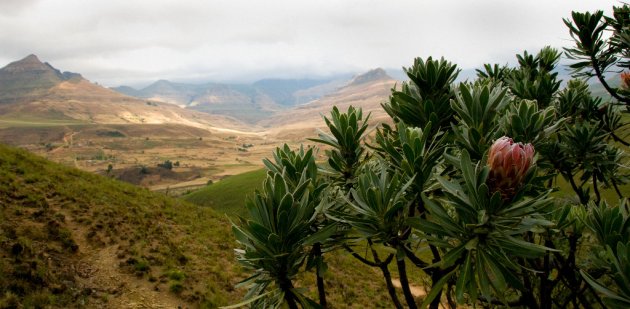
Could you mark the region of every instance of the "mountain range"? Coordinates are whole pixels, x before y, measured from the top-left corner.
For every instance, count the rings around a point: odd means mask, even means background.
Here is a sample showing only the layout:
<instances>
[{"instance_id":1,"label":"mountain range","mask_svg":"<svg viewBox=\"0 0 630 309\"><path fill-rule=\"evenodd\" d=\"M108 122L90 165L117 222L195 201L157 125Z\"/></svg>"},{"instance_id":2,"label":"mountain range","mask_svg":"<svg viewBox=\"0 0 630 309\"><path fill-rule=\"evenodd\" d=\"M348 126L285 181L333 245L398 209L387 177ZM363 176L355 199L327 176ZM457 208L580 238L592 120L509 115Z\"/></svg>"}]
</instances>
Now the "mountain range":
<instances>
[{"instance_id":1,"label":"mountain range","mask_svg":"<svg viewBox=\"0 0 630 309\"><path fill-rule=\"evenodd\" d=\"M160 80L141 89L136 89L126 86L111 88L114 90L127 95L139 98L170 103L189 109L214 114L230 116L250 124L255 123L285 109L318 99L334 91L348 82L349 76L341 76L336 78L324 79L263 79L250 84L238 84L216 83L195 84L179 83L164 80Z\"/></svg>"},{"instance_id":2,"label":"mountain range","mask_svg":"<svg viewBox=\"0 0 630 309\"><path fill-rule=\"evenodd\" d=\"M30 55L25 58L11 63L0 69L0 122L9 123L34 122L65 121L91 124L160 124L164 123L179 124L211 130L225 128L242 129L246 126L232 118L184 109L172 104L131 97L93 83L83 78L80 74L60 71L48 63L43 63L34 55Z\"/></svg>"},{"instance_id":3,"label":"mountain range","mask_svg":"<svg viewBox=\"0 0 630 309\"><path fill-rule=\"evenodd\" d=\"M198 128L219 130L258 131L289 124L295 121L301 126L322 122L319 113L327 112L332 106L352 102L356 106L366 105L370 110L380 110L380 104L388 95L395 82L384 69L376 69L353 77L346 75L325 79L263 79L250 84L207 83L203 84L189 84L160 80L140 90L125 86L106 88L87 80L77 73L63 72L50 64L40 61L36 55L30 55L25 58L11 63L0 69L0 122L12 124L37 120L44 124L48 121L64 121L100 124L181 124ZM360 101L370 98L369 102Z\"/></svg>"}]
</instances>

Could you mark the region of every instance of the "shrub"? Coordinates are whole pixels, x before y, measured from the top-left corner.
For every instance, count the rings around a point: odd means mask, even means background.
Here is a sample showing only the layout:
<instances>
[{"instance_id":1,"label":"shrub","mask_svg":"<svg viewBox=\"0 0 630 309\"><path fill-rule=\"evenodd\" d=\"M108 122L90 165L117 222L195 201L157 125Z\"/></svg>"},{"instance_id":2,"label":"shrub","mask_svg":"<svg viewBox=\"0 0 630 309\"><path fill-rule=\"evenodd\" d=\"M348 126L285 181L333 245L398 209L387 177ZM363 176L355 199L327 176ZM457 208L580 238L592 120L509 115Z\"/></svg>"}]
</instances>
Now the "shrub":
<instances>
[{"instance_id":1,"label":"shrub","mask_svg":"<svg viewBox=\"0 0 630 309\"><path fill-rule=\"evenodd\" d=\"M162 163L158 163L157 166L163 168L170 170L173 168L173 163L169 160L167 160Z\"/></svg>"},{"instance_id":2,"label":"shrub","mask_svg":"<svg viewBox=\"0 0 630 309\"><path fill-rule=\"evenodd\" d=\"M443 59L417 58L406 72L409 78L383 105L395 125L379 124L370 145L365 142L369 116L353 106L343 113L336 106L324 120L330 133L321 133L315 141L326 145L327 163L317 165L312 156L314 148L293 150L286 146L276 149L272 159L264 160L268 173L262 189L246 202L249 216L232 224L239 246L236 259L253 274L240 285L250 289L243 304L255 307L327 307L323 277L328 252L343 249L362 263L380 269L394 308L418 308L409 284L409 267L417 267L429 281L428 293L420 306L438 309L443 295L449 305L524 307L534 308L607 306L626 309L630 304L630 205L620 187L628 178L628 160L620 147L630 145L620 132L628 118L622 116L630 105L630 74L623 75L622 88L611 88L603 78L603 73L615 67L629 68L630 6L615 7L611 18L601 13L573 13L571 20L565 20L577 47L565 49L573 62L574 78L562 90L556 69L561 53L547 46L534 55L527 52L517 55L517 67L485 64L474 81L455 84L457 66ZM307 297L294 283L298 274L312 270L317 278L318 302ZM576 78L594 76L600 80L613 99L594 98L584 81ZM389 266L394 262L405 298L401 300L394 288ZM368 244L370 256L354 251L357 241ZM603 192L608 189L608 200L622 199L609 205ZM601 34L608 29L612 34L608 39Z\"/></svg>"}]
</instances>

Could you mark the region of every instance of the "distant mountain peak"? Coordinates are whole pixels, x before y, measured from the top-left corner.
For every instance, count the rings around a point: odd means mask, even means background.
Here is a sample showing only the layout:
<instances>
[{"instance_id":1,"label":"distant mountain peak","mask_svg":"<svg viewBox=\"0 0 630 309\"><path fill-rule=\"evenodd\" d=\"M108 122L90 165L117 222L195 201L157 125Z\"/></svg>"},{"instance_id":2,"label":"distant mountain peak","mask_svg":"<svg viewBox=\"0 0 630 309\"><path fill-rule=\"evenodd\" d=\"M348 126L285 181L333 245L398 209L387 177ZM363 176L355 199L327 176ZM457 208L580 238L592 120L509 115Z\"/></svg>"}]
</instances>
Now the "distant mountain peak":
<instances>
[{"instance_id":1,"label":"distant mountain peak","mask_svg":"<svg viewBox=\"0 0 630 309\"><path fill-rule=\"evenodd\" d=\"M388 75L384 69L380 68L376 68L369 71L365 73L355 76L349 85L358 85L381 80L390 80L393 78Z\"/></svg>"},{"instance_id":2,"label":"distant mountain peak","mask_svg":"<svg viewBox=\"0 0 630 309\"><path fill-rule=\"evenodd\" d=\"M19 61L20 62L34 62L41 63L41 62L38 57L34 54L31 54Z\"/></svg>"},{"instance_id":3,"label":"distant mountain peak","mask_svg":"<svg viewBox=\"0 0 630 309\"><path fill-rule=\"evenodd\" d=\"M31 54L26 57L20 60L13 62L9 64L3 68L0 68L0 73L11 74L38 74L51 73L58 77L59 81L69 80L75 78L81 78L81 74L70 72L62 72L46 62L44 64L35 54Z\"/></svg>"},{"instance_id":4,"label":"distant mountain peak","mask_svg":"<svg viewBox=\"0 0 630 309\"><path fill-rule=\"evenodd\" d=\"M42 63L36 55L31 54L20 60L11 63L0 69L0 103L16 101L26 97L40 96L46 94L49 89L65 81L70 81L75 82L83 79L80 74L69 72L62 72L48 63Z\"/></svg>"},{"instance_id":5,"label":"distant mountain peak","mask_svg":"<svg viewBox=\"0 0 630 309\"><path fill-rule=\"evenodd\" d=\"M15 72L36 71L44 71L50 68L43 63L42 63L36 55L31 54L26 57L20 60L12 62L5 67L0 70L7 72Z\"/></svg>"}]
</instances>

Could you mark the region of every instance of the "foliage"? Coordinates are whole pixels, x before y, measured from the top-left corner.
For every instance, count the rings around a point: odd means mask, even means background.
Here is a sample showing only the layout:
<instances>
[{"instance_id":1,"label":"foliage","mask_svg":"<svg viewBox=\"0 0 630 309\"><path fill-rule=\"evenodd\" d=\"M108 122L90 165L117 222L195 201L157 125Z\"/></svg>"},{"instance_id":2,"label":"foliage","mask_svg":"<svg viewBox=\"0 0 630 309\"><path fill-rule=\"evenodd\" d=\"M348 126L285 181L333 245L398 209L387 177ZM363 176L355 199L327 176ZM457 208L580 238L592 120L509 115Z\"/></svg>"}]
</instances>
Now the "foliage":
<instances>
[{"instance_id":1,"label":"foliage","mask_svg":"<svg viewBox=\"0 0 630 309\"><path fill-rule=\"evenodd\" d=\"M370 145L366 143L367 119L363 119L361 109L350 108L344 114L335 107L325 121L331 134L321 133L316 141L325 144L328 161L317 168L314 162L299 159L311 156L312 150L281 148L265 164L269 171L262 194L258 192L255 206L250 206L250 213L308 213L276 222L284 227L298 228L294 237L275 232L264 217L257 215L234 226L242 246L240 257L254 273L247 299L279 307L284 301L290 308L328 306L322 299L323 283L318 280L319 304L305 297L290 284L295 276L311 268L302 264L317 242L325 246L320 259L341 248L361 263L380 269L394 308L402 308L388 265L395 263L405 302L409 308L467 305L541 308L590 307L596 306L627 307L630 302L629 272L630 234L626 182L628 178L628 160L624 152L628 143L622 133L628 119L619 105L628 105L628 90L611 89L612 100L593 97L583 77L600 76L610 69L628 67L630 8L614 8L613 18L600 13L573 13L572 20L565 20L577 47L565 49L577 77L563 86L556 70L562 53L548 46L533 54L526 51L516 56L519 64L515 67L486 64L475 81L456 84L457 66L443 59L417 58L406 72L410 80L393 89L388 102L382 104L394 124L379 124ZM411 294L408 264L415 266L430 288L421 303ZM277 196L292 196L284 204L268 198L277 190L270 183L286 188ZM366 244L366 254L357 253L358 244ZM611 193L622 201L609 205ZM614 31L609 40L602 37L605 30Z\"/></svg>"},{"instance_id":2,"label":"foliage","mask_svg":"<svg viewBox=\"0 0 630 309\"><path fill-rule=\"evenodd\" d=\"M173 168L173 164L172 161L168 160L166 160L162 163L158 163L157 166L163 168L170 170Z\"/></svg>"},{"instance_id":3,"label":"foliage","mask_svg":"<svg viewBox=\"0 0 630 309\"><path fill-rule=\"evenodd\" d=\"M321 132L318 139L310 139L313 141L322 143L331 146L333 149L325 151L328 157L329 172L335 181L343 185L344 189L349 190L356 177L356 172L360 165L365 154L365 148L361 144L368 126L369 115L363 118L362 110L349 106L347 113L340 113L337 107L333 107L331 114L331 118L324 117L324 120L332 135Z\"/></svg>"},{"instance_id":4,"label":"foliage","mask_svg":"<svg viewBox=\"0 0 630 309\"><path fill-rule=\"evenodd\" d=\"M246 216L245 200L244 197L252 196L256 190L261 188L262 183L266 177L266 170L260 169L244 173L227 177L220 180L198 190L185 195L182 198L187 201L200 206L212 208L219 213L226 214L230 216Z\"/></svg>"},{"instance_id":5,"label":"foliage","mask_svg":"<svg viewBox=\"0 0 630 309\"><path fill-rule=\"evenodd\" d=\"M410 126L423 128L430 122L434 124L432 133L449 126L453 116L453 111L450 106L450 101L454 96L451 86L459 72L457 66L443 59L435 60L430 56L426 61L421 58L416 58L412 67L404 69L411 81L402 83L401 90L393 89L389 102L382 104L385 111L394 119L401 121Z\"/></svg>"},{"instance_id":6,"label":"foliage","mask_svg":"<svg viewBox=\"0 0 630 309\"><path fill-rule=\"evenodd\" d=\"M630 38L630 31L627 27L630 23L630 7L625 3L622 7L613 7L613 16L605 16L602 10L592 12L572 12L571 19L563 19L571 34L576 46L565 49L567 56L575 61L571 66L577 76L589 78L596 77L609 94L621 104L630 105L630 94L625 89L611 87L605 77L607 73L630 68L629 56ZM610 36L604 35L610 31Z\"/></svg>"},{"instance_id":7,"label":"foliage","mask_svg":"<svg viewBox=\"0 0 630 309\"><path fill-rule=\"evenodd\" d=\"M292 282L298 273L307 256L304 247L311 230L309 221L315 210L315 206L311 199L307 188L309 184L308 180L300 182L298 187L292 191L284 180L281 174L275 174L267 177L263 186L264 191L256 193L253 199L248 201L247 206L252 220L241 220L240 225L233 225L233 229L238 242L244 246L244 250L236 250L237 258L246 268L254 271L254 275L240 284L249 286L249 291L245 298L250 297L254 302L254 306L269 308L279 308L285 300L292 308L298 303L304 306L311 302L296 289ZM259 295L270 295L264 299L254 298ZM274 288L267 291L269 284L274 284Z\"/></svg>"}]
</instances>

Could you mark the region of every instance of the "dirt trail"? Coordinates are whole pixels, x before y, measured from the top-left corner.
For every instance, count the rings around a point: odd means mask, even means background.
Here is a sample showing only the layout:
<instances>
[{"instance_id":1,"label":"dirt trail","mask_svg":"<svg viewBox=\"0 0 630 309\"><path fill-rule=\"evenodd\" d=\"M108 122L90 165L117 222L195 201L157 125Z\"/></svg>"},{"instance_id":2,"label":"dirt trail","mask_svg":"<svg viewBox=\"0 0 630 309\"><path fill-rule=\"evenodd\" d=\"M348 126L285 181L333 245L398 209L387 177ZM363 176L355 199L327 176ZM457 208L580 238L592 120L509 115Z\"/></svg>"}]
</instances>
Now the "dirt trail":
<instances>
[{"instance_id":1,"label":"dirt trail","mask_svg":"<svg viewBox=\"0 0 630 309\"><path fill-rule=\"evenodd\" d=\"M95 305L90 303L90 307L103 308L187 308L191 306L167 291L156 291L153 284L142 278L135 277L131 274L121 272L119 268L120 259L117 258L117 245L113 245L102 248L94 248L86 242L86 228L71 220L72 216L65 213L67 226L72 232L73 238L79 247L78 255L81 259L75 266L75 270L78 275L77 280L84 290L89 289L93 295L99 295Z\"/></svg>"},{"instance_id":2,"label":"dirt trail","mask_svg":"<svg viewBox=\"0 0 630 309\"><path fill-rule=\"evenodd\" d=\"M415 286L410 284L410 289L413 296L418 298L419 297L423 297L427 295L427 293L424 288L419 286ZM401 288L401 283L399 279L393 278L392 279L392 284L397 288Z\"/></svg>"},{"instance_id":3,"label":"dirt trail","mask_svg":"<svg viewBox=\"0 0 630 309\"><path fill-rule=\"evenodd\" d=\"M427 291L422 287L418 286L415 286L410 284L410 289L413 296L417 298L423 298L427 295ZM392 284L397 288L402 288L400 280L396 278L392 278ZM448 308L446 304L441 302L440 307L445 309Z\"/></svg>"},{"instance_id":4,"label":"dirt trail","mask_svg":"<svg viewBox=\"0 0 630 309\"><path fill-rule=\"evenodd\" d=\"M55 153L59 151L65 147L72 147L73 145L74 136L80 133L79 131L73 131L69 133L65 133L62 139L63 143L63 145L57 147L51 150L50 153Z\"/></svg>"}]
</instances>

